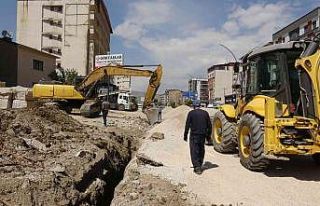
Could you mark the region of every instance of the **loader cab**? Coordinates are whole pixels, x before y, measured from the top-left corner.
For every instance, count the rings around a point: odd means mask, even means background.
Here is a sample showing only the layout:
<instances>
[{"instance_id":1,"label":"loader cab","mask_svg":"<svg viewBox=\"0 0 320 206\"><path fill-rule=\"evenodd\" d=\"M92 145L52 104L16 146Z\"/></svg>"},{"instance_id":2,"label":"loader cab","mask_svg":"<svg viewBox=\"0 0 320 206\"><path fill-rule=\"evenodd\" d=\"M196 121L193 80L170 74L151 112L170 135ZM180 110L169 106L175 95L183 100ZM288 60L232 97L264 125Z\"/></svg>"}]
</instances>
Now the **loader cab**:
<instances>
[{"instance_id":1,"label":"loader cab","mask_svg":"<svg viewBox=\"0 0 320 206\"><path fill-rule=\"evenodd\" d=\"M275 98L280 104L287 105L288 114L292 115L297 112L300 93L299 80L299 76L298 71L295 67L295 60L300 57L303 50L302 46L298 47L293 43L290 44L282 45L274 45L262 48L260 51L255 51L250 54L246 60L245 77L246 83L245 102L248 102L257 95L262 95Z\"/></svg>"}]
</instances>

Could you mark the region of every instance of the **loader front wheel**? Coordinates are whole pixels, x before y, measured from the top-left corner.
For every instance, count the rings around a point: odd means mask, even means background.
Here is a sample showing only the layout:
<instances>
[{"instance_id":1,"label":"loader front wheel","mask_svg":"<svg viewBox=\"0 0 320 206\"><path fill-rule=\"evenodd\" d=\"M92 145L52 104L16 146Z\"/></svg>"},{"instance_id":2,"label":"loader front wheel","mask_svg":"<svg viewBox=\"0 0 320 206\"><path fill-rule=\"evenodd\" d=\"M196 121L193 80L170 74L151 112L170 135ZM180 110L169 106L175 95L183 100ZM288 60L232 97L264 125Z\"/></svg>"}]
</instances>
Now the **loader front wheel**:
<instances>
[{"instance_id":1,"label":"loader front wheel","mask_svg":"<svg viewBox=\"0 0 320 206\"><path fill-rule=\"evenodd\" d=\"M222 153L232 153L236 151L236 132L235 125L232 123L228 121L224 114L220 111L219 111L214 115L213 120L213 125L212 140L214 148L217 152Z\"/></svg>"},{"instance_id":2,"label":"loader front wheel","mask_svg":"<svg viewBox=\"0 0 320 206\"><path fill-rule=\"evenodd\" d=\"M317 165L320 165L320 153L315 153L317 154L313 154L312 157L314 161Z\"/></svg>"},{"instance_id":3,"label":"loader front wheel","mask_svg":"<svg viewBox=\"0 0 320 206\"><path fill-rule=\"evenodd\" d=\"M241 164L246 168L253 171L261 171L265 169L268 165L268 160L264 156L264 132L263 121L253 114L244 114L241 119L239 124L238 143L238 147L240 159Z\"/></svg>"}]
</instances>

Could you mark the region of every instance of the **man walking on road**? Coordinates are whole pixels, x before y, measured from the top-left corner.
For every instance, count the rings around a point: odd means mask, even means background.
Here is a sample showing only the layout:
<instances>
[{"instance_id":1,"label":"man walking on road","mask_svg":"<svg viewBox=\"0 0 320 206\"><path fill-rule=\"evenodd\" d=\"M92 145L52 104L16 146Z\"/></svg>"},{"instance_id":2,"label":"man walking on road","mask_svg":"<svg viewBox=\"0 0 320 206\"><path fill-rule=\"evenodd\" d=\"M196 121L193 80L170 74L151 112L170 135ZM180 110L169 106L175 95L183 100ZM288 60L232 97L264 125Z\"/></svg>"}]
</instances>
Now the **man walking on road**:
<instances>
[{"instance_id":1,"label":"man walking on road","mask_svg":"<svg viewBox=\"0 0 320 206\"><path fill-rule=\"evenodd\" d=\"M200 109L200 104L195 104L194 106L194 110L190 111L188 114L186 122L184 136L184 140L187 141L189 129L191 129L189 141L191 158L195 173L200 175L202 172L202 170L201 165L202 167L205 151L205 147L204 149L205 139L207 139L209 143L210 139L212 130L212 126L210 118L208 112L204 111L205 110Z\"/></svg>"},{"instance_id":2,"label":"man walking on road","mask_svg":"<svg viewBox=\"0 0 320 206\"><path fill-rule=\"evenodd\" d=\"M103 122L106 127L107 125L107 116L110 108L110 104L106 99L105 97L104 99L101 106L102 110Z\"/></svg>"}]
</instances>

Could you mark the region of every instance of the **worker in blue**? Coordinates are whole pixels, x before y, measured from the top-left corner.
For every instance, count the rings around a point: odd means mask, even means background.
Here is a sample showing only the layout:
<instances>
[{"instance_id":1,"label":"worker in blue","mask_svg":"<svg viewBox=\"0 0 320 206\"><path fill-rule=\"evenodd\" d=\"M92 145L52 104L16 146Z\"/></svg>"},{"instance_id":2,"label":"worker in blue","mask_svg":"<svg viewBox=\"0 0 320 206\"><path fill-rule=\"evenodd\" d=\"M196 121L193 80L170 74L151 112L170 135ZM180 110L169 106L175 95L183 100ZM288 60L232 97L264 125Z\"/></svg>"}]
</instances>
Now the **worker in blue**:
<instances>
[{"instance_id":1,"label":"worker in blue","mask_svg":"<svg viewBox=\"0 0 320 206\"><path fill-rule=\"evenodd\" d=\"M202 174L202 167L204 158L205 150L205 140L210 141L211 134L212 130L212 126L210 118L208 112L201 109L200 108L200 103L194 103L193 106L194 106L194 110L190 111L188 114L185 127L184 136L184 141L188 141L188 134L190 129L190 135L189 141L191 160L193 165L194 171L198 175Z\"/></svg>"}]
</instances>

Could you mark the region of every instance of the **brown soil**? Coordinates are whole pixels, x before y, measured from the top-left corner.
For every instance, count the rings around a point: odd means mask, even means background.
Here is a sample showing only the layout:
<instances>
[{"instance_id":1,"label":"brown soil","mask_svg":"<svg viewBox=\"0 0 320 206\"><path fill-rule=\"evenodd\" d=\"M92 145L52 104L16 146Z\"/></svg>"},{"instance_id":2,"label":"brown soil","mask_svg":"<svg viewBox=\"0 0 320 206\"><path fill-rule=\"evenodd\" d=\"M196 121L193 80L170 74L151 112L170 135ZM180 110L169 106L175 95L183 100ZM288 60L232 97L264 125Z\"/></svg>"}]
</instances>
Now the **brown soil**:
<instances>
[{"instance_id":1,"label":"brown soil","mask_svg":"<svg viewBox=\"0 0 320 206\"><path fill-rule=\"evenodd\" d=\"M41 107L30 109L0 110L0 205L96 205L110 200L105 195L110 188L110 194L115 184L114 180L120 177L125 167L130 160L132 151L136 150L140 133L133 130L127 131L119 129L105 131L94 126L85 126L63 112L53 107Z\"/></svg>"},{"instance_id":2,"label":"brown soil","mask_svg":"<svg viewBox=\"0 0 320 206\"><path fill-rule=\"evenodd\" d=\"M164 179L153 175L145 174L141 174L136 167L131 165L128 171L126 172L125 179L117 186L115 194L115 198L112 202L112 205L122 206L129 205L133 206L136 205L166 205L171 206L192 205L187 198L191 195L182 190L185 185L175 185Z\"/></svg>"}]
</instances>

